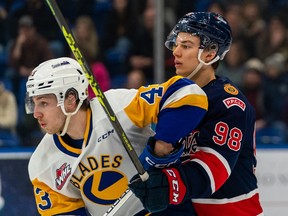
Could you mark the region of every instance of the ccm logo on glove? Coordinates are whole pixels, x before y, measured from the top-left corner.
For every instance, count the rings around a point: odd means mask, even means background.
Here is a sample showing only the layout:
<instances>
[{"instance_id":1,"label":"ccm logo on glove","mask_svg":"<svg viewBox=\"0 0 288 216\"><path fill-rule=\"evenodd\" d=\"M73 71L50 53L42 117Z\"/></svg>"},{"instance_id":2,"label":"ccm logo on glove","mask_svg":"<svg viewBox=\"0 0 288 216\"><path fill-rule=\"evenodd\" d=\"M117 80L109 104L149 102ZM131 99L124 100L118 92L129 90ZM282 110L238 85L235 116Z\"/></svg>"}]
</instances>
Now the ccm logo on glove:
<instances>
[{"instance_id":1,"label":"ccm logo on glove","mask_svg":"<svg viewBox=\"0 0 288 216\"><path fill-rule=\"evenodd\" d=\"M172 168L170 169L164 169L163 171L166 175L168 179L169 185L169 196L170 204L176 205L174 204L180 204L183 200L185 196L186 192L186 188L183 182L177 169Z\"/></svg>"},{"instance_id":2,"label":"ccm logo on glove","mask_svg":"<svg viewBox=\"0 0 288 216\"><path fill-rule=\"evenodd\" d=\"M167 162L167 164L163 163L165 164L158 163L160 164L155 163L152 158L151 160L147 155L145 158L145 160L151 167L158 168L163 168L168 167L174 164L177 164L179 161L179 159L175 159L175 160L171 162Z\"/></svg>"}]
</instances>

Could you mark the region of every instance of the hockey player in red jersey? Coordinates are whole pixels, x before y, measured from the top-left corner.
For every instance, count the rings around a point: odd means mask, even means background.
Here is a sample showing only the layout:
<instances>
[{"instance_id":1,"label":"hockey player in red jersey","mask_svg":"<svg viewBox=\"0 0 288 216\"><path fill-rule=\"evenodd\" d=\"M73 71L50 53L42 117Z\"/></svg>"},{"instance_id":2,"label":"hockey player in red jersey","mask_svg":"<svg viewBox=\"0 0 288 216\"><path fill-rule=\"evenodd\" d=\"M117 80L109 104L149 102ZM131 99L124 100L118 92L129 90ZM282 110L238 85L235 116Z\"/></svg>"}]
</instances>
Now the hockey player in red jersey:
<instances>
[{"instance_id":1,"label":"hockey player in red jersey","mask_svg":"<svg viewBox=\"0 0 288 216\"><path fill-rule=\"evenodd\" d=\"M154 215L191 216L195 215L204 216L249 216L264 215L259 199L257 180L255 175L256 161L255 141L254 137L255 129L255 115L254 110L245 97L233 83L227 78L218 77L215 73L219 63L229 50L232 42L231 30L227 21L220 15L210 12L193 12L187 14L180 19L168 36L165 44L168 49L172 50L175 58L176 74L189 78L199 85L204 90L208 97L209 107L207 112L197 128L188 136L181 141L184 146L182 157L183 162L178 166L162 169L156 169L150 161L151 170L149 172L150 177L147 181L143 182L135 175L130 182L130 188L141 201L146 209ZM146 161L158 160L156 155L146 153Z\"/></svg>"}]
</instances>

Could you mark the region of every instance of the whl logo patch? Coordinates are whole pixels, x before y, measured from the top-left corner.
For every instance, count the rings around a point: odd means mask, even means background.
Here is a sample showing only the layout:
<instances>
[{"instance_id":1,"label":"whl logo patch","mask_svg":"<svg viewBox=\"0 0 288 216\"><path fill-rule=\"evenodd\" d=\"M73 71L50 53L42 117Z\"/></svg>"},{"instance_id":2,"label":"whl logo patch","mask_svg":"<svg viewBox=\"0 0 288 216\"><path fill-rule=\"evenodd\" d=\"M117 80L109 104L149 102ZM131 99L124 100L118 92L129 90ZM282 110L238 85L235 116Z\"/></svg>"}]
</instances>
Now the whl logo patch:
<instances>
[{"instance_id":1,"label":"whl logo patch","mask_svg":"<svg viewBox=\"0 0 288 216\"><path fill-rule=\"evenodd\" d=\"M68 178L71 174L71 168L69 164L67 166L67 163L65 163L58 169L56 169L56 180L55 178L56 188L59 190L61 190L63 186L66 182Z\"/></svg>"}]
</instances>

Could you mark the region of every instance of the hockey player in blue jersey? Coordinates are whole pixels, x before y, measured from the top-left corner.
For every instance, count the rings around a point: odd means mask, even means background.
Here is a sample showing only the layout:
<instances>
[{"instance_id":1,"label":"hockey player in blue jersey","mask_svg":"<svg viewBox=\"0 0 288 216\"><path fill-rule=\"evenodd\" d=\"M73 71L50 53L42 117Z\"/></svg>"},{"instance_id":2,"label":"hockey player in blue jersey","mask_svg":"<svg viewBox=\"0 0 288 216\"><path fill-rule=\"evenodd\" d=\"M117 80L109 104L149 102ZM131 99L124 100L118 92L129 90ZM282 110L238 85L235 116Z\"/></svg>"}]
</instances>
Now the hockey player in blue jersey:
<instances>
[{"instance_id":1,"label":"hockey player in blue jersey","mask_svg":"<svg viewBox=\"0 0 288 216\"><path fill-rule=\"evenodd\" d=\"M47 132L32 155L29 164L29 176L34 187L35 198L38 210L41 215L83 215L90 214L94 216L102 216L109 208L123 193L128 187L129 179L135 174L136 170L105 112L97 99L87 100L88 81L79 64L73 59L64 57L46 61L33 70L26 84L27 90L26 107L27 113L32 113L43 130ZM134 89L118 89L105 92L107 99L132 144L139 155L144 149L149 138L158 142L168 142L175 146L176 152L181 153L176 146L179 140L197 126L207 110L208 104L207 96L201 88L193 82L180 76L176 76L161 84L155 84ZM132 195L117 213L119 215L133 215L144 208L138 198ZM150 128L152 123L157 125L155 132Z\"/></svg>"},{"instance_id":2,"label":"hockey player in blue jersey","mask_svg":"<svg viewBox=\"0 0 288 216\"><path fill-rule=\"evenodd\" d=\"M189 78L199 85L204 90L208 97L209 106L208 111L198 127L182 140L184 148L181 165L163 169L156 169L152 166L149 179L145 182L139 181L137 175L132 178L130 188L142 202L146 209L154 215L177 216L193 215L206 216L249 216L264 215L260 202L255 171L256 166L255 125L255 115L254 110L245 97L233 83L227 78L218 77L215 73L219 63L228 51L232 42L231 30L227 21L220 15L210 12L193 12L187 14L180 19L168 36L165 44L168 49L172 50L175 58L176 74ZM153 156L150 151L144 151L146 159L143 163L149 166L154 165L145 161L157 160L155 154L164 153L155 151Z\"/></svg>"}]
</instances>

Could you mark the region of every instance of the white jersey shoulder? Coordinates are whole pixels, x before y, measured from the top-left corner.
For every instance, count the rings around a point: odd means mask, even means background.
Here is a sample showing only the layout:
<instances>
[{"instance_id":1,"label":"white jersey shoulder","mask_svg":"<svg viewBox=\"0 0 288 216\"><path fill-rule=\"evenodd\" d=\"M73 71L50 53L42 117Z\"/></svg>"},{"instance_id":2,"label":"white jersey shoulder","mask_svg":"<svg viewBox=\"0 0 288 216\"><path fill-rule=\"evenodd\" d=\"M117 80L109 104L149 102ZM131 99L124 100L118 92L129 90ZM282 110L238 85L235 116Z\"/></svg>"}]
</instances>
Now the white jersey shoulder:
<instances>
[{"instance_id":1,"label":"white jersey shoulder","mask_svg":"<svg viewBox=\"0 0 288 216\"><path fill-rule=\"evenodd\" d=\"M43 190L48 187L54 192L65 196L62 202L67 202L67 198L79 199L82 198L87 209L93 215L103 215L109 208L122 194L126 190L130 178L137 173L135 168L124 148L115 130L103 110L97 99L91 102L92 117L88 119L86 136L83 142L83 149L76 149L66 144L62 137L55 135L45 135L33 154L29 162L29 175L34 186ZM112 91L107 95L115 112L137 153L140 154L145 146L149 137L154 134L150 127L139 128L128 118L124 110L125 106L130 103L133 97L134 91L123 91L127 99L119 101L116 92ZM134 199L129 199L130 207L133 206L130 210L135 213L139 211L144 207L135 197ZM59 203L59 200L50 195L50 203ZM50 210L45 209L45 213ZM39 209L40 213L43 210Z\"/></svg>"}]
</instances>

